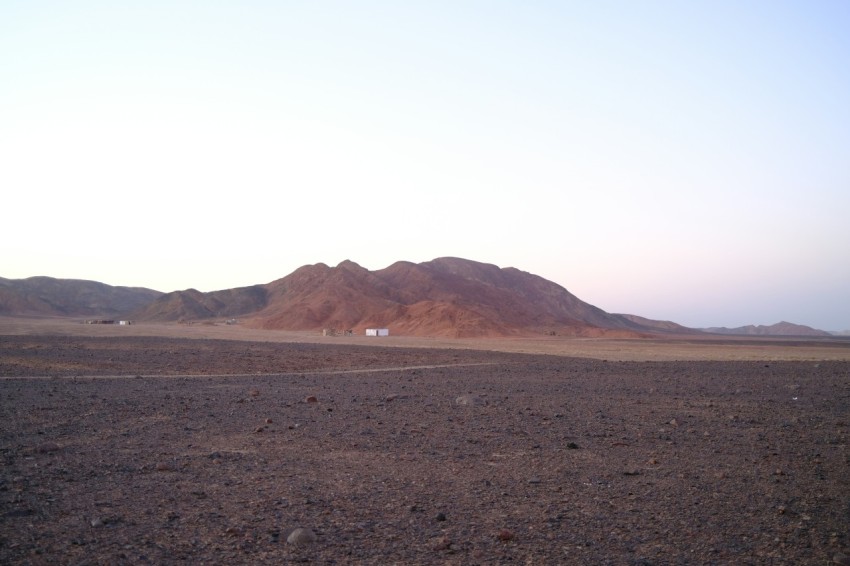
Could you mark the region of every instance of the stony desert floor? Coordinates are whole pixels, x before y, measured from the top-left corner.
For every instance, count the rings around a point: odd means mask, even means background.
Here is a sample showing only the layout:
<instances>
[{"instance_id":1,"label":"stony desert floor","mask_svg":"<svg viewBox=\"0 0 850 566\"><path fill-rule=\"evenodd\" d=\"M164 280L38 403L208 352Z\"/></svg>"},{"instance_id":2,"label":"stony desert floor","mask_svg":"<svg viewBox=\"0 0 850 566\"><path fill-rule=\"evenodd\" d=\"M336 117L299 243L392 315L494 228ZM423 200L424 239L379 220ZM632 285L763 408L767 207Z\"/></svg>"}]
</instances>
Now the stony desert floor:
<instances>
[{"instance_id":1,"label":"stony desert floor","mask_svg":"<svg viewBox=\"0 0 850 566\"><path fill-rule=\"evenodd\" d=\"M662 359L686 343L646 344L648 361L634 361L639 345L597 344L599 356L578 357L419 344L417 348L397 342L237 340L200 336L120 335L120 329L84 329L97 335L25 330L0 335L0 564L272 564L293 562L343 564L850 564L850 454L847 449L850 418L850 364L847 346L717 342L692 359Z\"/></svg>"}]
</instances>

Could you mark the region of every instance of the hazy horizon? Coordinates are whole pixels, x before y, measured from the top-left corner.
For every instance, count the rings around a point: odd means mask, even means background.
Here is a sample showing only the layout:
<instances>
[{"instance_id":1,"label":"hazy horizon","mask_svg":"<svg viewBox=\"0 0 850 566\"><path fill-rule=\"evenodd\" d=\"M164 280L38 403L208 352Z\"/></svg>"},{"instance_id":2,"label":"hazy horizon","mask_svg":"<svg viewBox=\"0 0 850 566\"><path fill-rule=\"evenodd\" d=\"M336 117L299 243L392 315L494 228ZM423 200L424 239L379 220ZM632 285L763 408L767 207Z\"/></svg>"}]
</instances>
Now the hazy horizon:
<instances>
[{"instance_id":1,"label":"hazy horizon","mask_svg":"<svg viewBox=\"0 0 850 566\"><path fill-rule=\"evenodd\" d=\"M397 3L153 2L127 5L98 1L32 3L12 0L0 6L0 182L6 214L0 228L0 277L16 279L42 275L169 291L191 288L207 291L271 282L306 264L353 261L373 271L401 260L421 262L448 255L520 269L556 282L581 299L605 310L702 327L792 322L835 332L850 328L850 35L850 2L459 2Z\"/></svg>"}]
</instances>

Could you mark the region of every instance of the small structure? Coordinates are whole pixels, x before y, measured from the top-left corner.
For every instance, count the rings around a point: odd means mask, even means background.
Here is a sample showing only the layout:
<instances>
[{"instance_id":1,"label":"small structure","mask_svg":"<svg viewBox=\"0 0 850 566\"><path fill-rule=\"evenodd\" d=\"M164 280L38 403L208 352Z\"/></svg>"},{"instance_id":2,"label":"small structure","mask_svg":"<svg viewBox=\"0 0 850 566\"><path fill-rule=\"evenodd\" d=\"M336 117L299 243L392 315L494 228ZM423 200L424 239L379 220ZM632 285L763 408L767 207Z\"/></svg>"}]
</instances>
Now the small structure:
<instances>
[{"instance_id":1,"label":"small structure","mask_svg":"<svg viewBox=\"0 0 850 566\"><path fill-rule=\"evenodd\" d=\"M335 328L325 328L321 331L323 336L332 336L330 337L342 336L346 337L349 336L353 336L353 330L350 329L342 330L341 331Z\"/></svg>"},{"instance_id":2,"label":"small structure","mask_svg":"<svg viewBox=\"0 0 850 566\"><path fill-rule=\"evenodd\" d=\"M365 333L367 337L368 336L374 336L378 337L385 336L389 336L389 330L385 328L380 328L378 329L366 329Z\"/></svg>"}]
</instances>

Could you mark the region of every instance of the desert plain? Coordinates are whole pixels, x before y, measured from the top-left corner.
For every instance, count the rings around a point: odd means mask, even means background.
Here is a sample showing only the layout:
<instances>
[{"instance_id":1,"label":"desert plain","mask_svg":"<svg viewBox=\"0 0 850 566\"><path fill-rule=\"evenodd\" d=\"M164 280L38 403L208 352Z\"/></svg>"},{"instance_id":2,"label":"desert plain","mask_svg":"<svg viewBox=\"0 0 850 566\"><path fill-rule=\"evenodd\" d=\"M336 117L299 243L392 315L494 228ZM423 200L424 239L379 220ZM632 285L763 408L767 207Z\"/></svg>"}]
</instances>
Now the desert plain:
<instances>
[{"instance_id":1,"label":"desert plain","mask_svg":"<svg viewBox=\"0 0 850 566\"><path fill-rule=\"evenodd\" d=\"M663 338L633 340L546 338L462 339L323 337L318 333L251 330L223 324L99 326L72 320L3 318L0 326L0 564L772 564L850 564L850 341L837 339Z\"/></svg>"}]
</instances>

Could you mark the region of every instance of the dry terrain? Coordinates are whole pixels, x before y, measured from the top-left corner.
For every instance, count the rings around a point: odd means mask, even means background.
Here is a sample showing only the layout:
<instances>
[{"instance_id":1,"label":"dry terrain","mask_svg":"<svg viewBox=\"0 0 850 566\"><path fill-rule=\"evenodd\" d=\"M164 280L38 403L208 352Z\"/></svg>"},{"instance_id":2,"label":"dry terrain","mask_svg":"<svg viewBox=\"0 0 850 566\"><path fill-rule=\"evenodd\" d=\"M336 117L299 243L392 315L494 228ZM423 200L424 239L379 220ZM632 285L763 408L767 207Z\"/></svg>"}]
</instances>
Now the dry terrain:
<instances>
[{"instance_id":1,"label":"dry terrain","mask_svg":"<svg viewBox=\"0 0 850 566\"><path fill-rule=\"evenodd\" d=\"M0 320L0 564L250 564L299 562L325 564L850 564L850 454L847 449L850 415L850 344L837 340L697 339L639 340L459 340L335 338L213 325L86 326L66 320Z\"/></svg>"}]
</instances>

